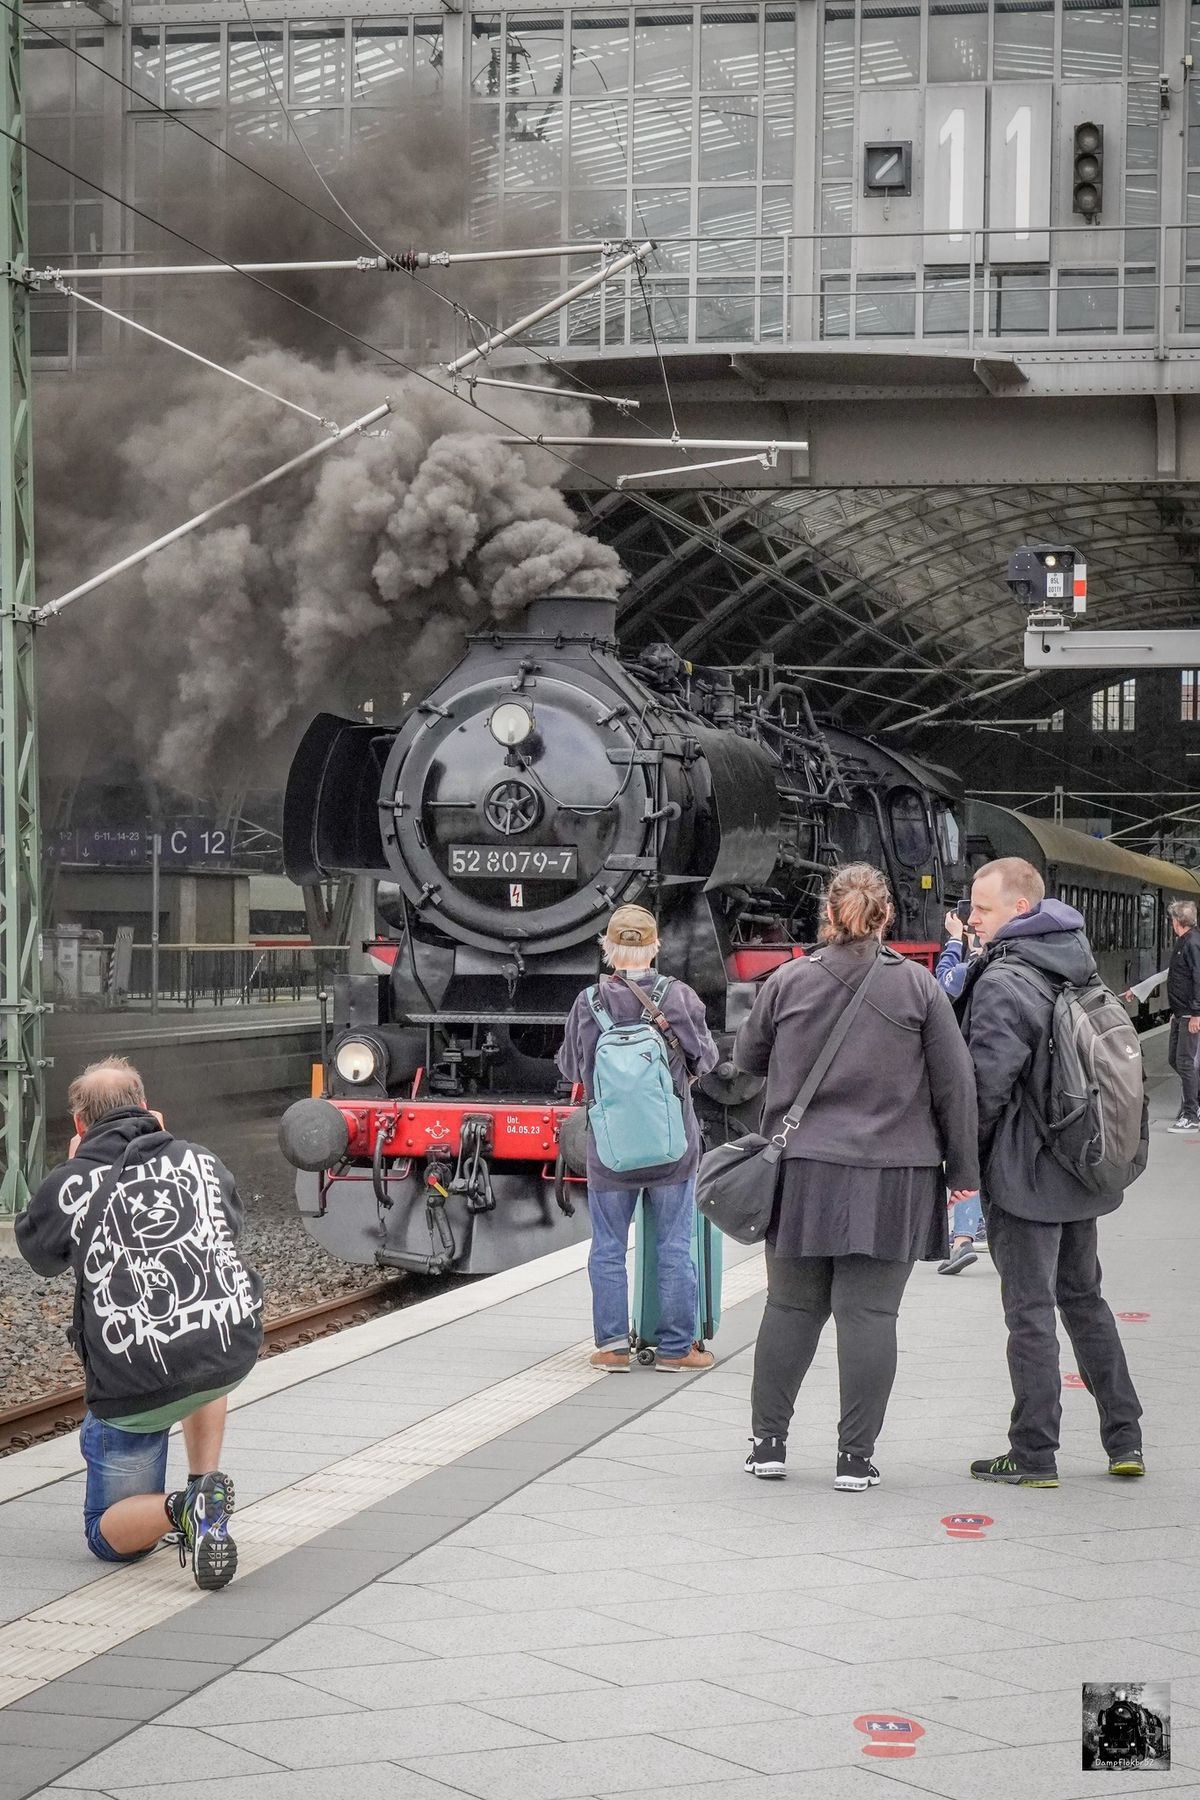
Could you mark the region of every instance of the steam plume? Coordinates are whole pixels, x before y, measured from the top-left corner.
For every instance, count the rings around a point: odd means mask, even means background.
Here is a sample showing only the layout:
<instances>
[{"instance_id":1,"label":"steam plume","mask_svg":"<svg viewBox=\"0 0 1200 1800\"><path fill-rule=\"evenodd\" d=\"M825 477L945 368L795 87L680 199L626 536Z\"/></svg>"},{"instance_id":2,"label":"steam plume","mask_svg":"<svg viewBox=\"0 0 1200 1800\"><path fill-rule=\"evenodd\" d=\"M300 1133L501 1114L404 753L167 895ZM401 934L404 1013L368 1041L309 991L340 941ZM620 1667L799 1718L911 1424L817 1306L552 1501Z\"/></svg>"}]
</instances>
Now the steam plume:
<instances>
[{"instance_id":1,"label":"steam plume","mask_svg":"<svg viewBox=\"0 0 1200 1800\"><path fill-rule=\"evenodd\" d=\"M245 318L242 283L213 276L201 284L189 318L169 322L185 341L222 345L218 353L253 380L342 424L391 395L396 409L377 435L362 435L260 497L224 525L183 539L121 582L85 598L45 634L46 734L51 764L87 750L94 766L122 755L177 790L194 793L251 765L259 787L278 777L299 731L317 708L353 710L370 698L381 716L439 677L469 630L489 618L504 620L547 591L612 596L626 580L615 553L584 534L555 484L563 467L545 452L521 452L498 442L501 432L587 434L586 407L512 393L496 405L507 425L485 421L448 393L342 354L328 361L332 333L298 343L295 312L252 293ZM155 356L111 373L45 381L38 398L39 594L46 600L311 445L321 428L182 360ZM347 247L284 232L275 218L256 246L281 255L347 253ZM376 307L369 328L394 343L410 287ZM253 211L234 204L229 254L243 253ZM441 175L445 211L458 212L457 174ZM346 317L345 289L330 301L311 284L301 291ZM435 231L426 188L420 225ZM389 163L376 145L371 168Z\"/></svg>"}]
</instances>

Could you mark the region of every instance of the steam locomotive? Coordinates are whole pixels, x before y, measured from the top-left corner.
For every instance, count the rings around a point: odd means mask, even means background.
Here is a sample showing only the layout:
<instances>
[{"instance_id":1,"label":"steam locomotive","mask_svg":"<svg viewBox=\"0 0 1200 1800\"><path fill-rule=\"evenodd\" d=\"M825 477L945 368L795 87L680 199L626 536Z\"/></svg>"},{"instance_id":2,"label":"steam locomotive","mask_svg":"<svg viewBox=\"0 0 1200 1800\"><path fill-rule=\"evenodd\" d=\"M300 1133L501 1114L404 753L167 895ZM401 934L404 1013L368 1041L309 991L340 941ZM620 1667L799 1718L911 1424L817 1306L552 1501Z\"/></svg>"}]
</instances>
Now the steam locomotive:
<instances>
[{"instance_id":1,"label":"steam locomotive","mask_svg":"<svg viewBox=\"0 0 1200 1800\"><path fill-rule=\"evenodd\" d=\"M660 919L660 969L688 982L704 997L712 1030L726 1052L763 976L816 939L821 889L838 863L863 858L886 869L896 904L895 947L932 964L946 896L967 881L951 786L936 772L881 744L818 724L803 690L764 671L693 668L662 643L626 659L617 652L614 603L565 597L535 602L519 623L478 634L439 685L392 728L320 714L308 729L289 774L284 830L287 873L302 885L350 875L373 900L372 918L359 920L360 965L335 981L322 1095L289 1108L280 1128L283 1152L298 1169L297 1198L310 1232L337 1257L411 1271L493 1273L586 1235L579 1185L584 1167L583 1116L553 1062L572 1001L600 972L599 937L614 906L638 900ZM697 1101L712 1133L741 1129L760 1083L724 1062L701 1082Z\"/></svg>"}]
</instances>

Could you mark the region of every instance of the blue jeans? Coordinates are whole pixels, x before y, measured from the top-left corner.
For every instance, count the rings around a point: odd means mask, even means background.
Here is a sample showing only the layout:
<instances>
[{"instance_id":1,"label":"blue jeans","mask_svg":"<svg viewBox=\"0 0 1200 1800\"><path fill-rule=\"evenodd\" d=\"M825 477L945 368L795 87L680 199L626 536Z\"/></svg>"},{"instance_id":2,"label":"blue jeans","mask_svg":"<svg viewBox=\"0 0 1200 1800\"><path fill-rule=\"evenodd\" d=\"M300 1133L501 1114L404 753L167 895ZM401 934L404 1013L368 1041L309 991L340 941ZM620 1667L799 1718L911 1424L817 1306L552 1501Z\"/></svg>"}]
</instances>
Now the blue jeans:
<instances>
[{"instance_id":1,"label":"blue jeans","mask_svg":"<svg viewBox=\"0 0 1200 1800\"><path fill-rule=\"evenodd\" d=\"M657 1349L664 1358L686 1357L695 1339L698 1287L692 1247L695 1221L693 1177L682 1183L647 1187L643 1192L654 1221L658 1260L659 1327ZM640 1189L599 1190L589 1189L588 1200L592 1230L588 1267L592 1293L595 1344L601 1350L629 1350L629 1303L626 1264L629 1230Z\"/></svg>"},{"instance_id":2,"label":"blue jeans","mask_svg":"<svg viewBox=\"0 0 1200 1800\"><path fill-rule=\"evenodd\" d=\"M951 1235L954 1240L970 1237L973 1241L982 1230L983 1224L981 1199L978 1191L966 1199L954 1204L952 1210L952 1226Z\"/></svg>"},{"instance_id":3,"label":"blue jeans","mask_svg":"<svg viewBox=\"0 0 1200 1800\"><path fill-rule=\"evenodd\" d=\"M97 1418L89 1411L85 1416L80 1433L80 1448L88 1467L84 1508L84 1526L88 1546L95 1556L107 1562L137 1561L149 1551L122 1554L111 1547L100 1532L100 1520L108 1508L120 1501L135 1496L165 1492L169 1432L130 1433ZM164 1515L164 1535L168 1528Z\"/></svg>"}]
</instances>

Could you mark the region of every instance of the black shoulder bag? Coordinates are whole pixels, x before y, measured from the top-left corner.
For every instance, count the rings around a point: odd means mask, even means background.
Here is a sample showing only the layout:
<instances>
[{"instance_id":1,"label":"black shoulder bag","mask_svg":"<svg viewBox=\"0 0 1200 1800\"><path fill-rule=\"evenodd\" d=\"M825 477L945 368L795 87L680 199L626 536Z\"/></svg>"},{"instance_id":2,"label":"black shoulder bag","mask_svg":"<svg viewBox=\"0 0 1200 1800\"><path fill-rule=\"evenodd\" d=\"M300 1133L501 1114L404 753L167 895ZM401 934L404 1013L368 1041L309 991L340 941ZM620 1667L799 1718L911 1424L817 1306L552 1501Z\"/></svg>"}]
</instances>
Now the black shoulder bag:
<instances>
[{"instance_id":1,"label":"black shoulder bag","mask_svg":"<svg viewBox=\"0 0 1200 1800\"><path fill-rule=\"evenodd\" d=\"M865 999L881 961L887 953L881 950L836 1022L778 1132L769 1140L753 1132L710 1150L701 1158L694 1197L697 1209L721 1232L741 1243L754 1244L764 1239L772 1218L778 1179L778 1165L791 1133L798 1127Z\"/></svg>"}]
</instances>

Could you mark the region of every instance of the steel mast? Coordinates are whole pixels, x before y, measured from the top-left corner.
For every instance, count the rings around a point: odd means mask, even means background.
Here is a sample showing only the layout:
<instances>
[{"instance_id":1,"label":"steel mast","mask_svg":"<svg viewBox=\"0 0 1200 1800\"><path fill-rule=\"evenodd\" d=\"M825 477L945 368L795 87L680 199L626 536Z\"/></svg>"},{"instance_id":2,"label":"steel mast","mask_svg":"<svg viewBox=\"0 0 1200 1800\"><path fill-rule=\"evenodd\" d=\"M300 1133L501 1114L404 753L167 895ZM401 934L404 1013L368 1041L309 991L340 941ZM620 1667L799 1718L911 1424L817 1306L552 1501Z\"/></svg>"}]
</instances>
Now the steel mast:
<instances>
[{"instance_id":1,"label":"steel mast","mask_svg":"<svg viewBox=\"0 0 1200 1800\"><path fill-rule=\"evenodd\" d=\"M40 846L34 634L34 585L29 293L23 277L27 266L27 208L22 73L22 21L17 7L4 10L3 90L0 108L6 176L0 196L0 656L0 1229L25 1203L32 1183L41 1178L45 1140L41 985Z\"/></svg>"}]
</instances>

